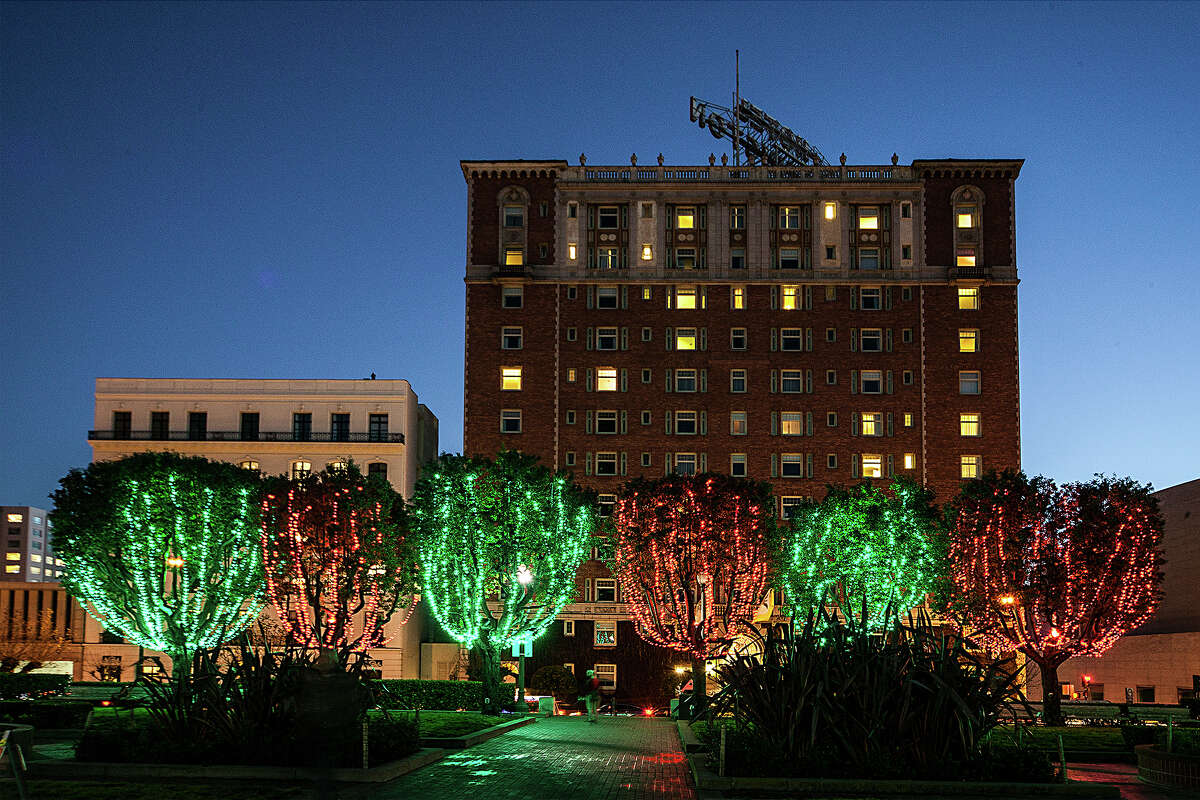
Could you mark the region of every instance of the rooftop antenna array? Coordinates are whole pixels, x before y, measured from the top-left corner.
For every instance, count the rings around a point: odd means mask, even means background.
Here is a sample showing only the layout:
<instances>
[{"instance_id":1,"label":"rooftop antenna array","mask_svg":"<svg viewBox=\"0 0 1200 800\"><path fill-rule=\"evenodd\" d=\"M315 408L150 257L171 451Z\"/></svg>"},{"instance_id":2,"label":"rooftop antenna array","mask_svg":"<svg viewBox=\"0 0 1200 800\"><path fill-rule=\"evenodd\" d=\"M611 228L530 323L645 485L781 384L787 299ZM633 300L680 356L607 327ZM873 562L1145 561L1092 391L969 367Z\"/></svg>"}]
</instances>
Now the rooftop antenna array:
<instances>
[{"instance_id":1,"label":"rooftop antenna array","mask_svg":"<svg viewBox=\"0 0 1200 800\"><path fill-rule=\"evenodd\" d=\"M714 138L727 138L732 141L734 164L751 166L756 164L778 166L800 166L804 165L827 166L828 162L818 149L740 95L740 51L735 51L735 89L731 109L693 96L690 99L690 119L701 128L707 127Z\"/></svg>"}]
</instances>

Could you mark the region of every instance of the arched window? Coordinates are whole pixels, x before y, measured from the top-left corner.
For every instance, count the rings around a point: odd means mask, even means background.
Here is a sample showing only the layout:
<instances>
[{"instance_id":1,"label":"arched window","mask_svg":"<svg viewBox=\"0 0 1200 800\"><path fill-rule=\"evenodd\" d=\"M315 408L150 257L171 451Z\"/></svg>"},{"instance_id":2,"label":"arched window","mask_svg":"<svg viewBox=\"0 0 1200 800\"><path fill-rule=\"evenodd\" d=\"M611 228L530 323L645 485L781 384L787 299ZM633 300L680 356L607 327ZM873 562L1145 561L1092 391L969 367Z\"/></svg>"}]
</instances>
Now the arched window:
<instances>
[{"instance_id":1,"label":"arched window","mask_svg":"<svg viewBox=\"0 0 1200 800\"><path fill-rule=\"evenodd\" d=\"M970 269L984 266L982 255L983 242L982 229L982 215L985 198L981 190L974 185L965 185L957 188L951 195L951 207L955 247L953 267Z\"/></svg>"}]
</instances>

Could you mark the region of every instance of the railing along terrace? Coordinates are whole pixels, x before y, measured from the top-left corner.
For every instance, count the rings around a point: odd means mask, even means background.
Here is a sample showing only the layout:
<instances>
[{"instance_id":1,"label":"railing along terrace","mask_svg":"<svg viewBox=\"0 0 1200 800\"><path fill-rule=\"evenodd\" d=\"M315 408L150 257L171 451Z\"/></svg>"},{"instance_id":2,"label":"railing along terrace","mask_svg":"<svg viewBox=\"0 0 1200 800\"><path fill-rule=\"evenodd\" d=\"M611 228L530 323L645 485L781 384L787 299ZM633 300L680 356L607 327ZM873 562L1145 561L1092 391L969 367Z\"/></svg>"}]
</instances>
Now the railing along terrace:
<instances>
[{"instance_id":1,"label":"railing along terrace","mask_svg":"<svg viewBox=\"0 0 1200 800\"><path fill-rule=\"evenodd\" d=\"M796 182L801 181L824 182L910 182L915 180L915 173L912 167L895 165L867 165L863 166L812 166L790 167L768 166L729 166L643 167L625 166L567 167L562 174L565 181L606 182L758 182Z\"/></svg>"},{"instance_id":2,"label":"railing along terrace","mask_svg":"<svg viewBox=\"0 0 1200 800\"><path fill-rule=\"evenodd\" d=\"M206 431L202 433L189 431L135 431L89 430L88 440L110 440L117 441L132 440L163 441L252 441L275 442L301 442L404 443L404 433L380 433L358 432L346 433L324 432L299 433L292 431L260 431L256 433L244 433L240 431Z\"/></svg>"}]
</instances>

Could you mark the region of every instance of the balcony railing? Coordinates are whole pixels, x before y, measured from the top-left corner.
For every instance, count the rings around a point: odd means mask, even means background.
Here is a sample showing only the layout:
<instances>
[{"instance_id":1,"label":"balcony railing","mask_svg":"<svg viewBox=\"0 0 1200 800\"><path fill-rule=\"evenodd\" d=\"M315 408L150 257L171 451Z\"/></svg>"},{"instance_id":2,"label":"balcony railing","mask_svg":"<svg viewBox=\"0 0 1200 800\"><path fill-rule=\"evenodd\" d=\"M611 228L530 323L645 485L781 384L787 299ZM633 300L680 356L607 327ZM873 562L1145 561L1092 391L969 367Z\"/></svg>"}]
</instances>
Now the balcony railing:
<instances>
[{"instance_id":1,"label":"balcony railing","mask_svg":"<svg viewBox=\"0 0 1200 800\"><path fill-rule=\"evenodd\" d=\"M182 441L247 441L270 442L317 442L384 443L403 444L405 440L403 433L388 433L374 434L367 432L342 433L316 432L301 434L291 431L276 432L270 431L261 431L254 435L245 435L240 431L207 431L201 435L188 431L134 431L90 430L88 434L88 440Z\"/></svg>"},{"instance_id":2,"label":"balcony railing","mask_svg":"<svg viewBox=\"0 0 1200 800\"><path fill-rule=\"evenodd\" d=\"M693 182L757 182L768 183L791 182L913 182L917 175L911 166L888 165L844 166L834 165L783 167L777 166L666 166L622 166L568 167L561 172L567 181L636 183Z\"/></svg>"}]
</instances>

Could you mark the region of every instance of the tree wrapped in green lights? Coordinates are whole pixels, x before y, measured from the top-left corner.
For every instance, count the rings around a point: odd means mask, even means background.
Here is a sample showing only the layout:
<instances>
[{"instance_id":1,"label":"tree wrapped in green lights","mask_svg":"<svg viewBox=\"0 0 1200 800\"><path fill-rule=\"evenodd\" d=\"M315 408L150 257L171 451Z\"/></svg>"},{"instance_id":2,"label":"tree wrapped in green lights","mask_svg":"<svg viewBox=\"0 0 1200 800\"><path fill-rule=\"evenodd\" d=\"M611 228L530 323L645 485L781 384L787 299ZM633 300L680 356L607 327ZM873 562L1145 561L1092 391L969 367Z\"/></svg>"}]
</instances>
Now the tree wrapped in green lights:
<instances>
[{"instance_id":1,"label":"tree wrapped in green lights","mask_svg":"<svg viewBox=\"0 0 1200 800\"><path fill-rule=\"evenodd\" d=\"M405 624L416 604L416 558L403 529L403 504L387 481L377 476L365 478L353 463L297 480L272 479L262 502L262 546L268 597L288 630L288 640L307 648L335 650L344 666L351 656L385 644L384 627L399 610Z\"/></svg>"},{"instance_id":2,"label":"tree wrapped in green lights","mask_svg":"<svg viewBox=\"0 0 1200 800\"><path fill-rule=\"evenodd\" d=\"M911 481L897 478L886 492L866 482L848 489L832 487L823 501L798 507L784 535L785 565L779 577L798 618L806 618L824 603L876 630L886 626L888 615L913 609L938 588L939 572L942 568L944 535L936 508L931 504L931 494Z\"/></svg>"},{"instance_id":3,"label":"tree wrapped in green lights","mask_svg":"<svg viewBox=\"0 0 1200 800\"><path fill-rule=\"evenodd\" d=\"M143 453L115 461L95 462L83 470L71 470L54 494L55 549L65 565L61 583L105 628L138 645L169 655L179 675L187 670L188 656L198 650L215 647L245 629L256 619L262 607L263 576L258 526L258 475L232 465L168 453Z\"/></svg>"},{"instance_id":4,"label":"tree wrapped in green lights","mask_svg":"<svg viewBox=\"0 0 1200 800\"><path fill-rule=\"evenodd\" d=\"M770 573L777 558L777 531L769 485L712 473L692 476L670 475L656 480L634 479L624 489L614 509L613 567L637 631L644 640L691 656L694 694L701 706L706 696L706 660L724 655L742 633L747 632L767 593Z\"/></svg>"},{"instance_id":5,"label":"tree wrapped in green lights","mask_svg":"<svg viewBox=\"0 0 1200 800\"><path fill-rule=\"evenodd\" d=\"M507 450L494 459L446 455L426 467L415 489L410 512L410 528L416 536L422 569L422 593L445 632L467 647L478 647L483 669L483 712L496 713L502 708L500 664L501 650L519 641L533 640L541 635L577 593L576 568L588 557L596 521L592 496L575 486L566 475L539 466L534 458Z\"/></svg>"},{"instance_id":6,"label":"tree wrapped in green lights","mask_svg":"<svg viewBox=\"0 0 1200 800\"><path fill-rule=\"evenodd\" d=\"M1059 486L1047 478L1005 470L966 483L952 505L949 555L951 583L950 612L969 635L997 650L1021 652L1038 666L1042 677L1044 716L1047 724L1062 725L1061 694L1056 669L1070 657L1102 655L1124 634L1148 620L1158 604L1163 523L1150 487L1125 478L1096 477L1093 481Z\"/></svg>"}]
</instances>

